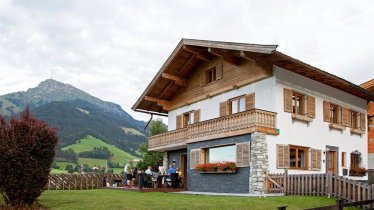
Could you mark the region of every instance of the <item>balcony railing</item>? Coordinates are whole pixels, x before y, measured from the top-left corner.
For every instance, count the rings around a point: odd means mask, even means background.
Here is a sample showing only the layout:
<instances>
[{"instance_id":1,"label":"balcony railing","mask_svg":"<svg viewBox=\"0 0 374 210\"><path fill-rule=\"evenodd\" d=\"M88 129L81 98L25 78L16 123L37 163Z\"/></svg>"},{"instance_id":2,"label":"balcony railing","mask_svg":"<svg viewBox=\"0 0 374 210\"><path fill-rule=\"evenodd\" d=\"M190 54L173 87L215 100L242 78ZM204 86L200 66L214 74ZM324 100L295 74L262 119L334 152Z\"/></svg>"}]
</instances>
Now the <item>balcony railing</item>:
<instances>
[{"instance_id":1,"label":"balcony railing","mask_svg":"<svg viewBox=\"0 0 374 210\"><path fill-rule=\"evenodd\" d=\"M242 112L197 123L188 126L184 128L157 135L148 138L149 146L150 150L164 151L170 149L185 148L187 143L232 136L255 132L258 131L275 135L276 133L276 113L257 109Z\"/></svg>"}]
</instances>

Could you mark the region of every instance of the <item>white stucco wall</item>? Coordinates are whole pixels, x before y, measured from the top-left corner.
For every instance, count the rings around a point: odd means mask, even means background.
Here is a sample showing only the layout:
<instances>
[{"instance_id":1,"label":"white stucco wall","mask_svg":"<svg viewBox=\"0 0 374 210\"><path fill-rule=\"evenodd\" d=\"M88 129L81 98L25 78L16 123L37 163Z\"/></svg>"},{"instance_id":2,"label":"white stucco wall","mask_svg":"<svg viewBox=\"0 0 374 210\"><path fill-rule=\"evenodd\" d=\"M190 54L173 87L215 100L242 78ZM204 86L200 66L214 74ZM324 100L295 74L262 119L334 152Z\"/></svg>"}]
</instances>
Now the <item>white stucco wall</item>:
<instances>
[{"instance_id":1,"label":"white stucco wall","mask_svg":"<svg viewBox=\"0 0 374 210\"><path fill-rule=\"evenodd\" d=\"M194 110L201 109L201 121L203 121L219 117L219 103L238 96L246 94L255 92L255 107L261 109L271 111L275 111L275 83L275 77L273 76L268 78L246 86L226 92L208 99L203 100L196 103L191 104L188 106L183 107L170 111L168 115L168 130L170 131L176 129L176 116L180 114Z\"/></svg>"},{"instance_id":2,"label":"white stucco wall","mask_svg":"<svg viewBox=\"0 0 374 210\"><path fill-rule=\"evenodd\" d=\"M276 168L276 144L288 144L309 147L326 151L326 145L339 147L338 158L338 169L339 175L342 175L341 158L341 152L346 152L346 165L349 170L350 162L350 153L356 150L362 153L362 167L368 167L367 144L367 132L363 135L352 135L347 127L343 132L329 128L328 123L323 121L323 101L326 100L344 106L348 107L360 112L367 114L367 106L366 101L355 96L351 95L318 82L304 77L286 70L277 67L273 70L276 78L276 93L271 94L275 95L277 118L277 127L280 131L279 136L267 136L269 160L269 169L270 173L280 173L285 170ZM308 124L304 122L296 121L292 121L290 113L284 112L283 88L293 89L299 92L314 96L316 100L315 102L316 110L316 117L312 122ZM322 153L322 173L326 173L326 155ZM289 173L316 173L316 171L289 170ZM356 179L361 179L356 177L350 177ZM366 177L361 178L365 179Z\"/></svg>"}]
</instances>

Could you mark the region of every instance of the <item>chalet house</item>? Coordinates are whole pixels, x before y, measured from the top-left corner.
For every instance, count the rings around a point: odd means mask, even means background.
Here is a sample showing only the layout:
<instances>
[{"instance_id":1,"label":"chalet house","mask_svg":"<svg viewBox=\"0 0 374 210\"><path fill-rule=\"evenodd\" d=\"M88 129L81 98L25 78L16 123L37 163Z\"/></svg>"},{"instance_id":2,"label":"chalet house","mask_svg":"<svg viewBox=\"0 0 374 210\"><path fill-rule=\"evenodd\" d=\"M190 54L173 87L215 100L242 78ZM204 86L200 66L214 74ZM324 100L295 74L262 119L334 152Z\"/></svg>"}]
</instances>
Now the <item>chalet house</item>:
<instances>
[{"instance_id":1,"label":"chalet house","mask_svg":"<svg viewBox=\"0 0 374 210\"><path fill-rule=\"evenodd\" d=\"M368 121L369 119L368 128L368 168L370 169L374 169L374 102L370 102L368 105ZM374 93L374 79L372 79L360 85L361 87L366 89Z\"/></svg>"},{"instance_id":2,"label":"chalet house","mask_svg":"<svg viewBox=\"0 0 374 210\"><path fill-rule=\"evenodd\" d=\"M175 162L187 178L187 185L189 191L235 193L263 193L265 188L266 173L282 173L287 169L289 174L322 173L328 172L356 179L368 178L355 172L360 168L368 168L367 119L367 101L374 101L374 94L350 82L295 59L276 50L277 45L263 45L182 39L151 82L132 108L136 111L168 117L168 132L148 138L149 150L164 152L164 165ZM237 169L236 173L203 173L195 169L198 164L220 162L231 161L236 163Z\"/></svg>"}]
</instances>

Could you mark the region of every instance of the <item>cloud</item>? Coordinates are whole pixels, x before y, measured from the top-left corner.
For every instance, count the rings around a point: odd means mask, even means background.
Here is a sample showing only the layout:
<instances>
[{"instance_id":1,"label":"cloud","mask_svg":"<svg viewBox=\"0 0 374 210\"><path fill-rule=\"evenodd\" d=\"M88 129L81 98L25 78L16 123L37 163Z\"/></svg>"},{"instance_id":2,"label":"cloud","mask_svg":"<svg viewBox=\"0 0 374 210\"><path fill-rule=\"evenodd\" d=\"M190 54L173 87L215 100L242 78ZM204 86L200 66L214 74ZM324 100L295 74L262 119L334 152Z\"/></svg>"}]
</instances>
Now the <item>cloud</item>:
<instances>
[{"instance_id":1,"label":"cloud","mask_svg":"<svg viewBox=\"0 0 374 210\"><path fill-rule=\"evenodd\" d=\"M148 120L147 115L130 111L132 106L170 54L182 37L191 38L265 44L279 44L279 50L301 60L358 84L374 78L374 61L371 54L374 44L372 40L374 36L374 1L351 2L331 1L236 1L232 2L224 1L114 1L76 1L70 0L48 1L20 1L0 0L0 94L22 90L35 86L41 81L51 77L65 83L69 83L102 99L118 103L128 112L137 118Z\"/></svg>"}]
</instances>

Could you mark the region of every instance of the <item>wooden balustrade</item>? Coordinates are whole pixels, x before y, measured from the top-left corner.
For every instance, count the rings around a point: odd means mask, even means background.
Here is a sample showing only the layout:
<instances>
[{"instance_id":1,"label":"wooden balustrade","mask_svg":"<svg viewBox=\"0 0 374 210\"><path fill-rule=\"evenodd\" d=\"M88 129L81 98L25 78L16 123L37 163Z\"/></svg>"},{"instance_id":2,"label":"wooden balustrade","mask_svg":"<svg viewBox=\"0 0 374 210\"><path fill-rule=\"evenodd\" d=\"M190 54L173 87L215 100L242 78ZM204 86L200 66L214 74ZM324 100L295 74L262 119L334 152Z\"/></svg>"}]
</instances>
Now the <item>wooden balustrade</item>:
<instances>
[{"instance_id":1,"label":"wooden balustrade","mask_svg":"<svg viewBox=\"0 0 374 210\"><path fill-rule=\"evenodd\" d=\"M237 135L259 131L271 134L276 134L275 128L276 118L276 113L257 109L242 112L197 123L190 125L185 128L176 130L153 136L148 138L150 150L163 150L169 147L185 147L187 142L191 142L224 137ZM242 131L241 133L235 131Z\"/></svg>"}]
</instances>

